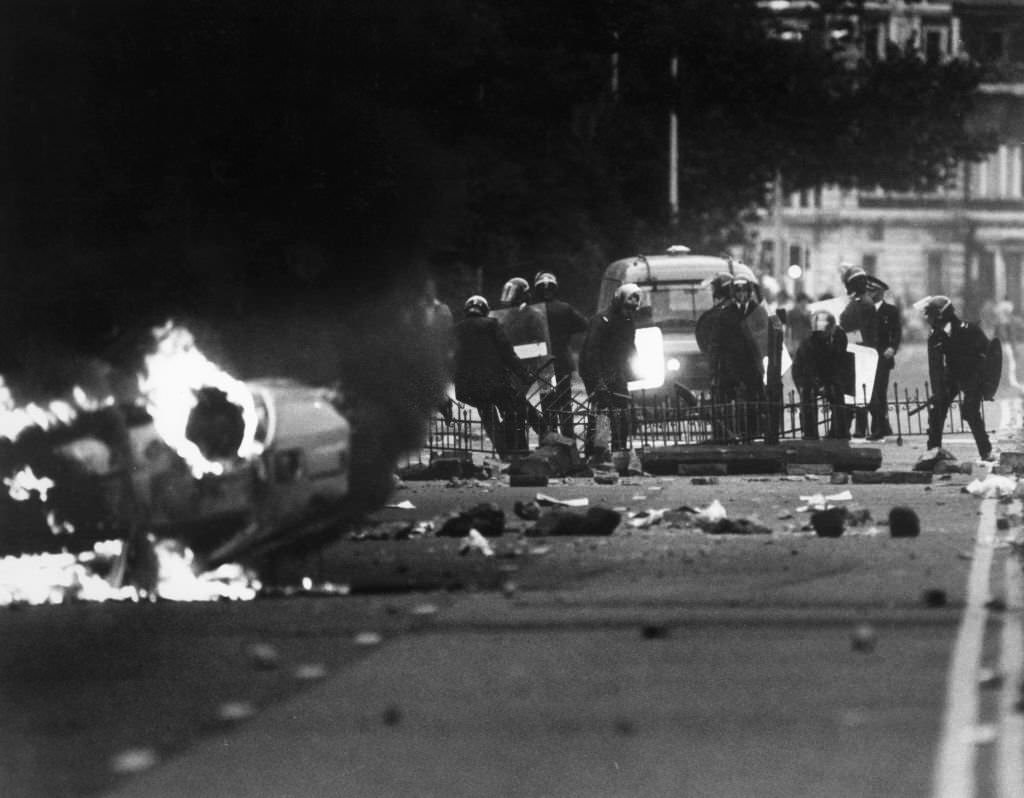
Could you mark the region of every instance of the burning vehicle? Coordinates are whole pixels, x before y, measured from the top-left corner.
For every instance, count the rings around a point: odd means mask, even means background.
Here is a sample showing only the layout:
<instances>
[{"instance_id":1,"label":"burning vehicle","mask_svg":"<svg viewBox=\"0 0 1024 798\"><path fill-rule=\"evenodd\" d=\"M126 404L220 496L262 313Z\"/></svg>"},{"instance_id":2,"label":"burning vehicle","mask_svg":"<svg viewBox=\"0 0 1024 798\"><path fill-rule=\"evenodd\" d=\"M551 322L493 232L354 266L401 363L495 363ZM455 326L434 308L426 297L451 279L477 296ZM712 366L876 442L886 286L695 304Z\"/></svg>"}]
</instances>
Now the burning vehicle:
<instances>
[{"instance_id":1,"label":"burning vehicle","mask_svg":"<svg viewBox=\"0 0 1024 798\"><path fill-rule=\"evenodd\" d=\"M349 488L351 430L335 392L282 377L239 381L205 358L187 329L170 323L153 331L154 343L131 391L97 397L77 387L70 396L44 403L16 404L10 392L0 389L0 465L8 491L0 502L0 555L87 551L102 540L123 540L109 580L113 583L152 581L157 564L153 546L168 539L194 552L199 570L247 560L331 526L343 515Z\"/></svg>"}]
</instances>

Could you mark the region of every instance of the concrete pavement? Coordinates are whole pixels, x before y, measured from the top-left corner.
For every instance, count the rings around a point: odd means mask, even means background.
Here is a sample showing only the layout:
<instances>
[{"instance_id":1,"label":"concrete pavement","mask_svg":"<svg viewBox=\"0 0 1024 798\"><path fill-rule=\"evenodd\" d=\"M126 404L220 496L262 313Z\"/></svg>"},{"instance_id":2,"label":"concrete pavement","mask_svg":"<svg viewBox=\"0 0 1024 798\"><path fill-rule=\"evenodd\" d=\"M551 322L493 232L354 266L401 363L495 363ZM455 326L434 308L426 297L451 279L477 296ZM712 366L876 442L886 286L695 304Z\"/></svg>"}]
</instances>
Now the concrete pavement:
<instances>
[{"instance_id":1,"label":"concrete pavement","mask_svg":"<svg viewBox=\"0 0 1024 798\"><path fill-rule=\"evenodd\" d=\"M966 565L950 552L969 549L974 532L968 520L931 544L890 540L868 560L863 541L808 539L765 549L762 541L739 541L738 548L764 571L747 575L682 566L688 553L657 560L658 579L649 559L630 567L594 566L576 584L542 591L423 596L439 608L429 624L380 645L378 651L283 704L278 704L123 783L109 797L342 796L898 796L931 795L934 751L940 731L948 660L959 618L957 589L950 587L950 606L926 609L913 601L939 572L950 586L966 582ZM917 438L883 445L886 469L909 468L924 447ZM850 646L851 627L867 619L879 633L879 648L866 652ZM969 436L949 436L945 445L964 460L975 456ZM670 551L675 539L653 537L638 544ZM791 574L788 558L812 564ZM973 517L970 502L959 509Z\"/></svg>"}]
</instances>

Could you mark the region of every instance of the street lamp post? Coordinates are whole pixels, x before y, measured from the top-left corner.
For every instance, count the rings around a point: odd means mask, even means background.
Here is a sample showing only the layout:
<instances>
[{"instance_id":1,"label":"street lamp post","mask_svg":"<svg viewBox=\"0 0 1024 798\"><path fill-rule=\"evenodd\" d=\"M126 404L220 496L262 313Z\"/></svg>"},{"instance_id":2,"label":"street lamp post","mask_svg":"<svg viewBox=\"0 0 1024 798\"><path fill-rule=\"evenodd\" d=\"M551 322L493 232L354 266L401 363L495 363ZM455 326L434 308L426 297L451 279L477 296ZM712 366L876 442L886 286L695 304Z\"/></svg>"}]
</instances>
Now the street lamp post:
<instances>
[{"instance_id":1,"label":"street lamp post","mask_svg":"<svg viewBox=\"0 0 1024 798\"><path fill-rule=\"evenodd\" d=\"M678 146L678 116L675 103L677 93L673 92L670 106L669 129L669 201L670 221L673 228L677 227L679 215L678 176L679 159ZM678 55L673 55L670 64L670 71L673 89L676 85L678 76Z\"/></svg>"}]
</instances>

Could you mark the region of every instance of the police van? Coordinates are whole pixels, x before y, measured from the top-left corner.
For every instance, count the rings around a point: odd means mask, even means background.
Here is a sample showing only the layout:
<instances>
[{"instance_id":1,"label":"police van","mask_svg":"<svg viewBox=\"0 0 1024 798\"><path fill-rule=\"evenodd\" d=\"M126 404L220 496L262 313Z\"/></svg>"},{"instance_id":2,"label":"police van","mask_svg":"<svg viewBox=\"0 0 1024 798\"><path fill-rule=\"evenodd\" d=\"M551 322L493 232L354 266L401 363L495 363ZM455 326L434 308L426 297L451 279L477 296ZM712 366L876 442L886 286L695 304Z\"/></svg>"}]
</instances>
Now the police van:
<instances>
[{"instance_id":1,"label":"police van","mask_svg":"<svg viewBox=\"0 0 1024 798\"><path fill-rule=\"evenodd\" d=\"M637 378L629 384L631 393L654 397L669 397L710 389L710 371L707 359L699 349L696 336L697 321L713 304L709 282L715 275L730 272L728 261L720 257L692 254L686 246L672 246L663 254L638 255L614 261L605 270L599 294L598 313L607 308L617 288L624 283L637 283L643 298L636 318L638 359L634 367Z\"/></svg>"}]
</instances>

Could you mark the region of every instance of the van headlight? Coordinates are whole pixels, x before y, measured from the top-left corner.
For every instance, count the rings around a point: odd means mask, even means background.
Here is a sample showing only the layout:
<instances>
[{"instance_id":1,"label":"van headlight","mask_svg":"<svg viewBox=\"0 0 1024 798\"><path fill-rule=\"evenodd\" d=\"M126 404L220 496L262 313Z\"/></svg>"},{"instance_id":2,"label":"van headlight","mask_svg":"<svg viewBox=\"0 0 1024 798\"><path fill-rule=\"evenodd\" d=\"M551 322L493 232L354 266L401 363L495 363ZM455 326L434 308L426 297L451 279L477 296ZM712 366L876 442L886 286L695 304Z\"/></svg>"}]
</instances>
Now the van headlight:
<instances>
[{"instance_id":1,"label":"van headlight","mask_svg":"<svg viewBox=\"0 0 1024 798\"><path fill-rule=\"evenodd\" d=\"M681 366L680 362L676 357L671 357L666 360L666 370L675 372L679 371Z\"/></svg>"}]
</instances>

